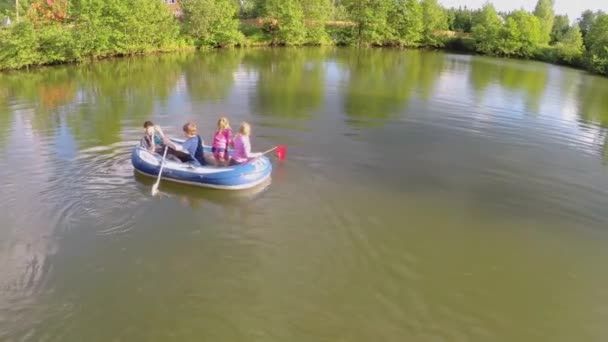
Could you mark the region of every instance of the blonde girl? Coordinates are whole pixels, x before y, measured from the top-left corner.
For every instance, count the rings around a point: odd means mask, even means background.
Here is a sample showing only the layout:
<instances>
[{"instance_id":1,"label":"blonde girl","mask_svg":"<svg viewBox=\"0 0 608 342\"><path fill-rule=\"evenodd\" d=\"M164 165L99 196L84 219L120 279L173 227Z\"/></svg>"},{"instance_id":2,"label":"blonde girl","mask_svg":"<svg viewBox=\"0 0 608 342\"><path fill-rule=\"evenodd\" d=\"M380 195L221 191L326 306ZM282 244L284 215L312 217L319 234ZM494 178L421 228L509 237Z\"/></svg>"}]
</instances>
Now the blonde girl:
<instances>
[{"instance_id":1,"label":"blonde girl","mask_svg":"<svg viewBox=\"0 0 608 342\"><path fill-rule=\"evenodd\" d=\"M247 122L243 122L240 127L237 135L234 140L234 152L232 157L231 164L241 164L246 162L250 159L258 157L262 154L260 153L252 153L251 150L250 136L251 132L251 126Z\"/></svg>"},{"instance_id":2,"label":"blonde girl","mask_svg":"<svg viewBox=\"0 0 608 342\"><path fill-rule=\"evenodd\" d=\"M217 165L226 165L229 161L228 149L231 142L232 136L232 132L230 127L229 120L225 117L221 117L217 123L217 128L214 134L212 147L212 151Z\"/></svg>"}]
</instances>

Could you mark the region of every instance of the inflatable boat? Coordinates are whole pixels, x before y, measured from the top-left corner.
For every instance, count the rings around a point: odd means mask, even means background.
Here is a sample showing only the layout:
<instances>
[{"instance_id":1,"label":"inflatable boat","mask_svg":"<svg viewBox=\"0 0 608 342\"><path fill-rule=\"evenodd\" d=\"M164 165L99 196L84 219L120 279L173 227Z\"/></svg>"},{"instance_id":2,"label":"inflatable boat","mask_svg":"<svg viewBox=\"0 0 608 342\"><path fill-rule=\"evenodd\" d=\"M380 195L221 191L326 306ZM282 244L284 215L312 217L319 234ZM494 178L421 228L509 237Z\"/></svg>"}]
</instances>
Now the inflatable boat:
<instances>
[{"instance_id":1,"label":"inflatable boat","mask_svg":"<svg viewBox=\"0 0 608 342\"><path fill-rule=\"evenodd\" d=\"M256 186L264 182L270 178L272 170L272 165L269 159L265 156L261 156L246 163L234 166L219 167L207 165L201 166L190 163L185 163L175 160L165 159L165 165L162 172L161 178L164 180L203 187L228 190L235 190L248 189ZM161 166L162 156L157 153L151 152L147 150L138 144L134 149L132 153L132 164L136 171L144 175L153 177L157 177ZM203 146L206 160L212 159L211 147L207 146ZM172 139L174 143L181 144L183 141Z\"/></svg>"}]
</instances>

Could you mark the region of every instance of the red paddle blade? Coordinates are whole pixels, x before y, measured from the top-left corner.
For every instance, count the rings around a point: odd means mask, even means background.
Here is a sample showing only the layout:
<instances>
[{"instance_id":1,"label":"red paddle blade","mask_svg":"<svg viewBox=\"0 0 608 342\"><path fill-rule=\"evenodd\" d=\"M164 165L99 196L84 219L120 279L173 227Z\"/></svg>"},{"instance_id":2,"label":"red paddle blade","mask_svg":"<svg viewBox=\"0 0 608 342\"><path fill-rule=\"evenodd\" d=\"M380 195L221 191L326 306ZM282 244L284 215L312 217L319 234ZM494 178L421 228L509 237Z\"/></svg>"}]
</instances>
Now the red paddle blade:
<instances>
[{"instance_id":1,"label":"red paddle blade","mask_svg":"<svg viewBox=\"0 0 608 342\"><path fill-rule=\"evenodd\" d=\"M278 160L281 161L285 160L287 152L287 150L286 146L282 145L281 145L277 147L275 151L275 154Z\"/></svg>"}]
</instances>

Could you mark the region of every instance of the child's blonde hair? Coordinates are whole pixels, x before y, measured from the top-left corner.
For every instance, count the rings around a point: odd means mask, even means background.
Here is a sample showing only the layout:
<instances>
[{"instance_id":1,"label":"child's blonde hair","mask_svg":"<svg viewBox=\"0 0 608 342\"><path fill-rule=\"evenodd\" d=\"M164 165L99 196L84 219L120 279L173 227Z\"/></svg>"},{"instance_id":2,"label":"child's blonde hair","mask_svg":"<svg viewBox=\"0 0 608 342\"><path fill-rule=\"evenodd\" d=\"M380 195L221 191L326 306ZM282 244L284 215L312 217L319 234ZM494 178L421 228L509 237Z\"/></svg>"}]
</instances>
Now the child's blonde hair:
<instances>
[{"instance_id":1,"label":"child's blonde hair","mask_svg":"<svg viewBox=\"0 0 608 342\"><path fill-rule=\"evenodd\" d=\"M242 122L240 127L239 130L239 134L244 136L248 136L249 135L251 131L251 127L249 123L245 122Z\"/></svg>"},{"instance_id":2,"label":"child's blonde hair","mask_svg":"<svg viewBox=\"0 0 608 342\"><path fill-rule=\"evenodd\" d=\"M218 131L222 131L227 129L231 129L230 126L228 118L224 117L219 118L217 124L217 129Z\"/></svg>"}]
</instances>

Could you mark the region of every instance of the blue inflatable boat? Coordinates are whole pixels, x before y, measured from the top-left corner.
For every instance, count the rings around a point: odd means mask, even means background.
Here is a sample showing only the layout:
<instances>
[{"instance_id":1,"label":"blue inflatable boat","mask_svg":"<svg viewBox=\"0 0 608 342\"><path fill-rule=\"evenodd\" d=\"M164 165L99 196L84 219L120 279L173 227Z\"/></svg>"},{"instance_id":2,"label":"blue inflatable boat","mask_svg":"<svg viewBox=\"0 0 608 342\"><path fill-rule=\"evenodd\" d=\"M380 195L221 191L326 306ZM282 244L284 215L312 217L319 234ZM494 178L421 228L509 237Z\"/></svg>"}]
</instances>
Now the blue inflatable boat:
<instances>
[{"instance_id":1,"label":"blue inflatable boat","mask_svg":"<svg viewBox=\"0 0 608 342\"><path fill-rule=\"evenodd\" d=\"M251 188L262 183L270 178L272 170L272 164L266 156L262 156L240 165L223 167L209 166L202 166L165 159L165 165L161 176L163 180L192 185L210 188L229 190L238 190ZM162 156L156 153L151 152L142 147L138 144L132 152L132 164L136 171L144 175L153 177L157 177L161 167ZM212 159L211 147L204 146L205 159ZM179 144L183 141L173 139L174 143Z\"/></svg>"}]
</instances>

